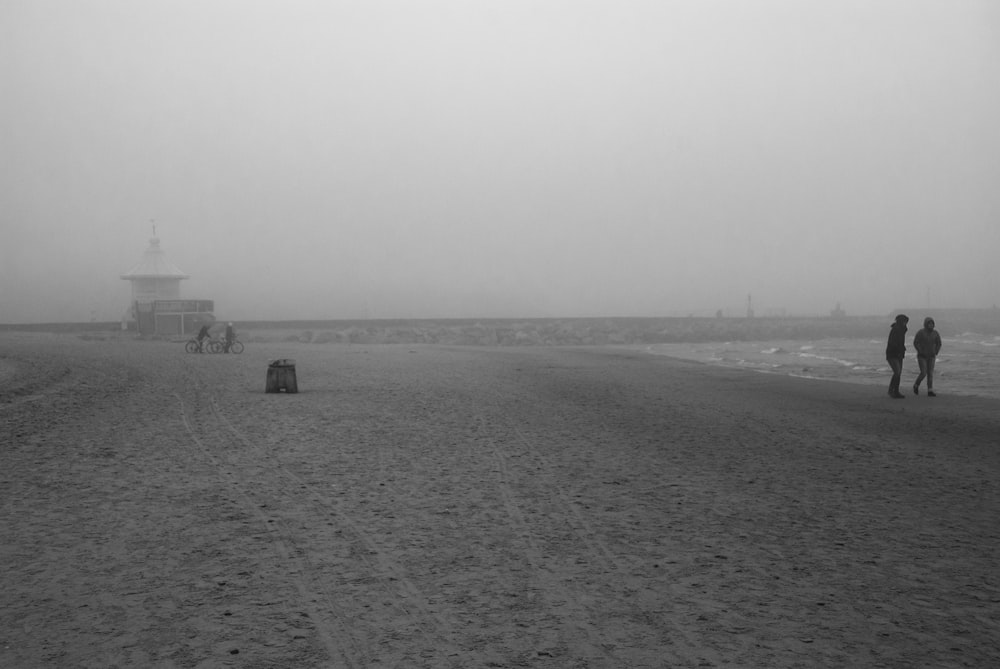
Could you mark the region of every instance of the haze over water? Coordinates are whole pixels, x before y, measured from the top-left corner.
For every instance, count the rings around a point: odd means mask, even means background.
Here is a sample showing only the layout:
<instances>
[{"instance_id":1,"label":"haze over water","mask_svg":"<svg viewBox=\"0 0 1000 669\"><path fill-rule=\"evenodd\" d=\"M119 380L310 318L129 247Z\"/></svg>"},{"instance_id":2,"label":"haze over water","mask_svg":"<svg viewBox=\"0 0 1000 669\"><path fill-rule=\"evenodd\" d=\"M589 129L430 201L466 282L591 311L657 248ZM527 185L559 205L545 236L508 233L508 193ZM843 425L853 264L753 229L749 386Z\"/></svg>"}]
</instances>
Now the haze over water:
<instances>
[{"instance_id":1,"label":"haze over water","mask_svg":"<svg viewBox=\"0 0 1000 669\"><path fill-rule=\"evenodd\" d=\"M904 306L988 307L998 303L1000 230L1000 5L990 0L760 1L396 1L345 2L8 0L0 5L0 323L119 319L128 304L130 286L118 277L140 259L155 226L165 252L191 278L182 284L183 297L215 299L219 316L232 319L630 316L744 314L751 294L756 313L826 314L840 302L849 314L883 314Z\"/></svg>"}]
</instances>

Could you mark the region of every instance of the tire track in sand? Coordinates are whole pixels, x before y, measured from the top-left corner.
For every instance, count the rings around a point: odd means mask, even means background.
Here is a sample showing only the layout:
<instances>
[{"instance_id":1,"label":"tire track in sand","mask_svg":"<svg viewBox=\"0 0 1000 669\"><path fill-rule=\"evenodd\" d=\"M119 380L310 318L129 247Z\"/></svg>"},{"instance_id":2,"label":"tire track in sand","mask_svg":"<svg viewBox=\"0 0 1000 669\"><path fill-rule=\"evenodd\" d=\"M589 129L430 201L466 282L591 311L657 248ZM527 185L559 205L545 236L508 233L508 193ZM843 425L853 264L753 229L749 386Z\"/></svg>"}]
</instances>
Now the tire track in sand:
<instances>
[{"instance_id":1,"label":"tire track in sand","mask_svg":"<svg viewBox=\"0 0 1000 669\"><path fill-rule=\"evenodd\" d=\"M265 504L253 503L254 510L266 525L280 527L282 540L290 549L296 547L296 531L279 519L259 512L263 507L274 510L311 506L316 518L332 518L339 529L337 550L350 552L341 558L361 568L365 575L355 579L355 588L362 587L368 592L374 584L382 596L380 612L383 617L390 611L395 611L395 621L365 635L367 641L385 632L385 628L409 630L423 638L421 645L447 657L446 662L455 666L459 652L451 631L456 625L435 611L425 594L363 528L360 522L336 503L318 493L315 488L285 466L260 444L243 433L226 417L216 397L211 396L204 405L210 410L209 419L224 433L222 437L237 446L224 451L228 454L223 461L240 480L238 486L244 498L255 497ZM351 611L336 604L336 593L323 586L322 567L310 561L306 549L300 548L297 554L309 575L309 585L321 594L329 610L338 612L339 626L347 630L358 626L359 616L363 611ZM266 469L267 491L247 472ZM363 594L356 591L348 594L353 602ZM353 635L356 647L364 647L365 643ZM366 660L375 650L362 652ZM415 641L412 636L408 640L412 645Z\"/></svg>"},{"instance_id":2,"label":"tire track in sand","mask_svg":"<svg viewBox=\"0 0 1000 669\"><path fill-rule=\"evenodd\" d=\"M351 632L346 612L339 610L329 593L321 588L314 577L295 576L294 582L303 606L315 623L316 633L331 659L338 658L349 668L369 666L371 658L364 646ZM201 453L218 471L219 477L227 481L230 488L258 520L261 527L276 540L271 542L285 564L290 565L303 560L304 552L296 550L293 536L287 527L261 511L268 506L251 497L248 478L235 472L238 468L231 462L224 459L206 445L207 437L200 437L195 425L196 412L188 413L183 398L174 393L179 403L181 420L190 439ZM338 622L332 625L322 610L311 603L316 592L320 592ZM309 564L303 564L307 568L288 569L287 574L314 574ZM336 639L345 638L354 652L349 654ZM195 407L202 403L196 398ZM219 443L215 440L209 443Z\"/></svg>"},{"instance_id":3,"label":"tire track in sand","mask_svg":"<svg viewBox=\"0 0 1000 669\"><path fill-rule=\"evenodd\" d=\"M510 453L495 437L485 416L481 414L477 417L482 426L481 434L485 435L486 446L495 465L495 472L498 488L513 531L523 542L523 558L533 574L547 572L557 576L551 579L535 578L536 587L545 597L547 611L558 612L559 626L562 631L557 638L547 640L553 646L567 645L564 650L590 659L602 658L612 666L619 666L620 662L596 636L595 627L592 623L596 613L586 602L586 596L578 592L577 575L567 571L548 559L537 534L528 520L518 494L513 483L515 476L509 463ZM592 543L577 532L577 537L593 548Z\"/></svg>"},{"instance_id":4,"label":"tire track in sand","mask_svg":"<svg viewBox=\"0 0 1000 669\"><path fill-rule=\"evenodd\" d=\"M573 609L586 613L576 628L587 640L586 647L597 650L588 654L589 659L606 658L609 667L628 665L628 640L605 636L600 624L590 623L606 617L611 611L597 612L587 605L597 583L603 584L603 594L597 597L598 602L620 601L619 613L633 610L628 600L641 586L645 575L638 571L628 555L617 555L602 538L601 532L592 524L560 483L566 478L558 476L558 467L526 432L524 421L506 411L503 404L510 398L494 386L482 389L477 405L479 421L489 423L490 447L497 466L505 505L512 520L527 537L533 552L538 550L538 544L551 538L544 527L534 528L522 508L511 482L519 478L530 479L530 499L524 501L529 509L540 502L552 509L551 516L566 519L558 528L566 530L586 547L584 551L602 574L586 586L577 585L577 572L564 567L557 582L565 583L567 587L552 594L563 593L571 600ZM685 614L681 589L675 583L658 583L656 587L667 596L654 603L649 615L681 619ZM677 645L673 660L678 662L697 661L703 651L698 639L679 624L670 629ZM511 470L511 458L517 458L516 471ZM625 653L622 658L614 654L619 647ZM487 421L487 411L493 421Z\"/></svg>"}]
</instances>

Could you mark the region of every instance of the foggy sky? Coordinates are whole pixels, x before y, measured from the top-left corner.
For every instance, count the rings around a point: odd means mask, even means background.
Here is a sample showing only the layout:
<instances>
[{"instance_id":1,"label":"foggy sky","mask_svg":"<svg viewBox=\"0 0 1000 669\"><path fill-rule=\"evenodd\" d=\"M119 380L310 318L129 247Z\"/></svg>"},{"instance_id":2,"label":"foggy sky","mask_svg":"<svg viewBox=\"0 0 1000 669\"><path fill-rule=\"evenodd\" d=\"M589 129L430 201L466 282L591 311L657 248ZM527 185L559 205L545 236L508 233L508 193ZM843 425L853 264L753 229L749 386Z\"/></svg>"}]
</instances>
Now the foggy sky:
<instances>
[{"instance_id":1,"label":"foggy sky","mask_svg":"<svg viewBox=\"0 0 1000 669\"><path fill-rule=\"evenodd\" d=\"M826 313L840 302L849 314L881 314L900 306L993 306L1000 298L1000 5L992 0L768 0L548 0L166 1L4 0L0 8L0 323L119 319L129 302L129 284L118 277L140 260L152 234L151 219L169 259L192 277L181 285L183 297L215 299L217 314L226 319L706 315L744 312L749 293L758 312Z\"/></svg>"}]
</instances>

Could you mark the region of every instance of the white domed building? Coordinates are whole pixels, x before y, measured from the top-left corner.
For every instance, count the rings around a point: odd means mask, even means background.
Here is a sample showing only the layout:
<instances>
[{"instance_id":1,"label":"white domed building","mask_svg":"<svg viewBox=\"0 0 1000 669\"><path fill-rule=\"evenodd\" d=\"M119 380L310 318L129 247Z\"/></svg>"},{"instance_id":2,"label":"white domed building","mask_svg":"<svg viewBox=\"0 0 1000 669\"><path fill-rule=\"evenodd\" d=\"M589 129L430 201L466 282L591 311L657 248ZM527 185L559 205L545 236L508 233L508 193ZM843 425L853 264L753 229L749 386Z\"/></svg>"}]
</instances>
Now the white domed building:
<instances>
[{"instance_id":1,"label":"white domed building","mask_svg":"<svg viewBox=\"0 0 1000 669\"><path fill-rule=\"evenodd\" d=\"M185 334L196 331L205 322L212 323L215 319L212 313L214 306L212 300L181 300L180 282L190 277L170 261L160 246L160 241L155 233L141 260L119 278L131 282L132 293L130 306L126 313L126 327L134 328L141 334Z\"/></svg>"}]
</instances>

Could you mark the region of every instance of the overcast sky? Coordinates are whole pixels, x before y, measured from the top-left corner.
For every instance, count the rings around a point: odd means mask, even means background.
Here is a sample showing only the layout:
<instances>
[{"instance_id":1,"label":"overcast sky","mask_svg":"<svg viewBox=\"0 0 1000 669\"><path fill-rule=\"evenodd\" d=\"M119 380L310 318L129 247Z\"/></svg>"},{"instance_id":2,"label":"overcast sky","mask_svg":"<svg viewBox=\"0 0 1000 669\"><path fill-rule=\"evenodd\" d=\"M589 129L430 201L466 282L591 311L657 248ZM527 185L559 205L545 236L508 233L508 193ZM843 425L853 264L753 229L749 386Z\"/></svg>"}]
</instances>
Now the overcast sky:
<instances>
[{"instance_id":1,"label":"overcast sky","mask_svg":"<svg viewBox=\"0 0 1000 669\"><path fill-rule=\"evenodd\" d=\"M214 299L219 316L231 319L703 315L744 313L748 293L760 312L826 313L840 301L849 314L880 314L901 306L990 306L1000 302L1000 7L996 0L651 0L171 1L1 0L0 13L0 322L116 320L127 307L131 290L119 277L140 260L152 236L151 219L168 258L192 277L181 285L183 297Z\"/></svg>"}]
</instances>

